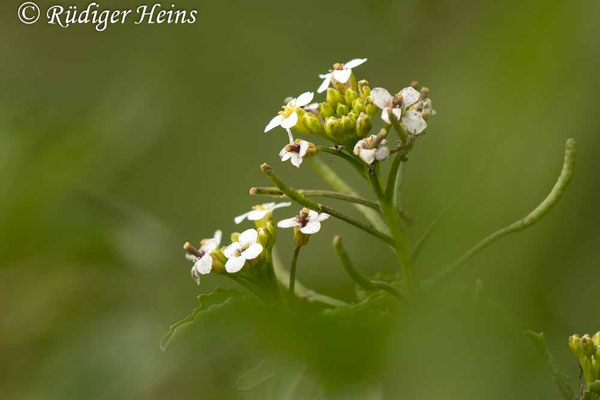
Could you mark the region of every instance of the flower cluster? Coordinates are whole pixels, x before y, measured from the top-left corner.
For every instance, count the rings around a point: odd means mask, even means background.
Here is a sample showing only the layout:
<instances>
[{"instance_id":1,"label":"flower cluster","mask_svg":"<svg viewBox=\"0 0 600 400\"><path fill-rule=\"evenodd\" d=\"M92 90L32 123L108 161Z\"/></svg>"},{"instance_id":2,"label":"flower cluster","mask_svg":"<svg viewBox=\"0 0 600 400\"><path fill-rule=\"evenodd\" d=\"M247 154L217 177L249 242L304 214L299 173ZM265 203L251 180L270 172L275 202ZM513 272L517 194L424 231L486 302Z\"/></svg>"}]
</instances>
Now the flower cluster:
<instances>
[{"instance_id":1,"label":"flower cluster","mask_svg":"<svg viewBox=\"0 0 600 400\"><path fill-rule=\"evenodd\" d=\"M280 153L281 161L290 160L294 166L299 167L305 157L310 157L317 153L317 148L313 143L294 139L294 134L319 136L342 148L349 156L358 158L368 164L387 159L391 151L386 145L385 137L392 126L396 129L402 144L406 145L411 136L415 137L426 130L428 117L435 114L427 87L417 91L417 83L402 89L394 95L385 89L377 87L372 89L366 80L357 81L352 70L368 60L356 58L344 64L336 63L328 73L319 75L323 80L316 92L321 93L326 91L326 98L323 102L313 103L314 92L305 92L296 98L288 99L279 114L271 120L265 128L265 133L279 126L287 131L290 143L284 147ZM384 125L383 134L369 135L376 122L375 117L379 114Z\"/></svg>"},{"instance_id":2,"label":"flower cluster","mask_svg":"<svg viewBox=\"0 0 600 400\"><path fill-rule=\"evenodd\" d=\"M569 337L569 347L578 359L586 382L588 386L596 381L600 380L600 331L591 336L588 334L581 336L576 334Z\"/></svg>"}]
</instances>

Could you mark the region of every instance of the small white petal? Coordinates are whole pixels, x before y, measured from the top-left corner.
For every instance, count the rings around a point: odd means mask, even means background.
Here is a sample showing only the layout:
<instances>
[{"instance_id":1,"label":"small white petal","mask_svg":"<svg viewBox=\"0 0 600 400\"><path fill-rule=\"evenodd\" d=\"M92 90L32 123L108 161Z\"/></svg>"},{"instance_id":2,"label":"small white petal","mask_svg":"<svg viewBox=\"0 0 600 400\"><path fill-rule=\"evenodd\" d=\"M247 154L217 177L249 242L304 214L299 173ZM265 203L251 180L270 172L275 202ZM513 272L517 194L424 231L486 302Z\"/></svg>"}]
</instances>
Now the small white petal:
<instances>
[{"instance_id":1,"label":"small white petal","mask_svg":"<svg viewBox=\"0 0 600 400\"><path fill-rule=\"evenodd\" d=\"M327 74L321 75L319 76L323 79L325 79L323 81L317 90L318 93L321 93L325 91L329 86L331 82L332 76L331 72Z\"/></svg>"},{"instance_id":2,"label":"small white petal","mask_svg":"<svg viewBox=\"0 0 600 400\"><path fill-rule=\"evenodd\" d=\"M312 234L317 233L320 229L322 224L318 221L311 221L306 224L306 226L302 227L300 231L305 234Z\"/></svg>"},{"instance_id":3,"label":"small white petal","mask_svg":"<svg viewBox=\"0 0 600 400\"><path fill-rule=\"evenodd\" d=\"M258 235L258 233L256 229L250 229L246 230L239 235L238 241L244 249L245 248L246 248L257 241Z\"/></svg>"},{"instance_id":4,"label":"small white petal","mask_svg":"<svg viewBox=\"0 0 600 400\"><path fill-rule=\"evenodd\" d=\"M333 74L333 78L337 81L341 83L346 83L350 77L352 73L351 69L342 69L340 70L334 70L332 74Z\"/></svg>"},{"instance_id":5,"label":"small white petal","mask_svg":"<svg viewBox=\"0 0 600 400\"><path fill-rule=\"evenodd\" d=\"M307 217L309 221L317 220L318 216L318 214L317 212L313 210L309 210L308 217Z\"/></svg>"},{"instance_id":6,"label":"small white petal","mask_svg":"<svg viewBox=\"0 0 600 400\"><path fill-rule=\"evenodd\" d=\"M301 141L300 144L300 148L299 153L298 153L300 157L304 157L306 154L310 146L309 142L305 141Z\"/></svg>"},{"instance_id":7,"label":"small white petal","mask_svg":"<svg viewBox=\"0 0 600 400\"><path fill-rule=\"evenodd\" d=\"M196 256L188 253L186 253L185 256L185 258L191 261L195 261L197 258Z\"/></svg>"},{"instance_id":8,"label":"small white petal","mask_svg":"<svg viewBox=\"0 0 600 400\"><path fill-rule=\"evenodd\" d=\"M359 154L361 150L362 149L366 148L367 144L365 140L363 139L361 140L359 140L355 145L353 151L354 154L359 155Z\"/></svg>"},{"instance_id":9,"label":"small white petal","mask_svg":"<svg viewBox=\"0 0 600 400\"><path fill-rule=\"evenodd\" d=\"M390 108L386 108L384 109L383 109L381 114L381 118L385 123L390 124L391 124L391 121L389 117L389 112Z\"/></svg>"},{"instance_id":10,"label":"small white petal","mask_svg":"<svg viewBox=\"0 0 600 400\"><path fill-rule=\"evenodd\" d=\"M374 104L381 109L384 109L392 106L393 100L393 96L387 90L383 88L378 87L371 90L371 95L373 99Z\"/></svg>"},{"instance_id":11,"label":"small white petal","mask_svg":"<svg viewBox=\"0 0 600 400\"><path fill-rule=\"evenodd\" d=\"M372 164L375 160L375 157L376 149L361 149L358 155L362 160L368 164Z\"/></svg>"},{"instance_id":12,"label":"small white petal","mask_svg":"<svg viewBox=\"0 0 600 400\"><path fill-rule=\"evenodd\" d=\"M377 150L376 151L375 157L378 161L382 161L388 158L390 154L390 150L389 149L387 146L379 146Z\"/></svg>"},{"instance_id":13,"label":"small white petal","mask_svg":"<svg viewBox=\"0 0 600 400\"><path fill-rule=\"evenodd\" d=\"M302 107L310 103L314 97L314 93L312 92L305 92L298 96L298 97L295 102L296 107Z\"/></svg>"},{"instance_id":14,"label":"small white petal","mask_svg":"<svg viewBox=\"0 0 600 400\"><path fill-rule=\"evenodd\" d=\"M240 215L234 218L234 220L235 224L239 224L244 220L246 219L249 213L250 212L246 212L246 213Z\"/></svg>"},{"instance_id":15,"label":"small white petal","mask_svg":"<svg viewBox=\"0 0 600 400\"><path fill-rule=\"evenodd\" d=\"M263 246L259 243L254 243L243 252L242 252L241 256L246 259L253 259L259 256L263 250Z\"/></svg>"},{"instance_id":16,"label":"small white petal","mask_svg":"<svg viewBox=\"0 0 600 400\"><path fill-rule=\"evenodd\" d=\"M219 246L221 242L222 238L222 231L220 230L216 230L213 237L214 241L218 244L216 245Z\"/></svg>"},{"instance_id":17,"label":"small white petal","mask_svg":"<svg viewBox=\"0 0 600 400\"><path fill-rule=\"evenodd\" d=\"M330 216L329 214L325 213L320 213L317 218L317 221L321 222L322 221L327 220Z\"/></svg>"},{"instance_id":18,"label":"small white petal","mask_svg":"<svg viewBox=\"0 0 600 400\"><path fill-rule=\"evenodd\" d=\"M225 248L223 252L224 256L227 258L237 257L242 248L241 244L238 242L234 242Z\"/></svg>"},{"instance_id":19,"label":"small white petal","mask_svg":"<svg viewBox=\"0 0 600 400\"><path fill-rule=\"evenodd\" d=\"M400 91L400 94L402 94L402 108L406 108L410 106L418 101L420 97L420 93L415 89L412 87L406 87Z\"/></svg>"},{"instance_id":20,"label":"small white petal","mask_svg":"<svg viewBox=\"0 0 600 400\"><path fill-rule=\"evenodd\" d=\"M402 118L402 123L405 129L412 134L417 135L421 133L426 129L427 125L426 121L420 116L414 112L410 111L405 113L405 114Z\"/></svg>"},{"instance_id":21,"label":"small white petal","mask_svg":"<svg viewBox=\"0 0 600 400\"><path fill-rule=\"evenodd\" d=\"M263 219L270 211L271 210L261 209L256 209L258 210L253 210L249 212L247 219L251 221L255 221Z\"/></svg>"},{"instance_id":22,"label":"small white petal","mask_svg":"<svg viewBox=\"0 0 600 400\"><path fill-rule=\"evenodd\" d=\"M299 225L299 223L296 217L292 217L292 218L285 219L278 222L277 225L280 228L289 228L294 227Z\"/></svg>"},{"instance_id":23,"label":"small white petal","mask_svg":"<svg viewBox=\"0 0 600 400\"><path fill-rule=\"evenodd\" d=\"M225 265L225 268L228 273L235 273L241 270L243 267L245 263L246 259L240 256L238 257L233 257L228 259Z\"/></svg>"},{"instance_id":24,"label":"small white petal","mask_svg":"<svg viewBox=\"0 0 600 400\"><path fill-rule=\"evenodd\" d=\"M300 167L304 159L297 154L293 153L291 159L291 164L298 168Z\"/></svg>"},{"instance_id":25,"label":"small white petal","mask_svg":"<svg viewBox=\"0 0 600 400\"><path fill-rule=\"evenodd\" d=\"M298 117L295 111L281 122L281 126L286 129L288 129L294 127L298 121Z\"/></svg>"},{"instance_id":26,"label":"small white petal","mask_svg":"<svg viewBox=\"0 0 600 400\"><path fill-rule=\"evenodd\" d=\"M212 269L212 265L213 261L212 256L208 255L205 255L196 262L195 265L196 270L201 274L205 275L210 273Z\"/></svg>"},{"instance_id":27,"label":"small white petal","mask_svg":"<svg viewBox=\"0 0 600 400\"><path fill-rule=\"evenodd\" d=\"M204 251L207 255L215 251L218 246L218 243L213 239L209 239L201 246L200 250Z\"/></svg>"},{"instance_id":28,"label":"small white petal","mask_svg":"<svg viewBox=\"0 0 600 400\"><path fill-rule=\"evenodd\" d=\"M367 58L359 59L361 58L357 58L349 61L344 64L344 68L348 69L352 69L362 64L367 61Z\"/></svg>"},{"instance_id":29,"label":"small white petal","mask_svg":"<svg viewBox=\"0 0 600 400\"><path fill-rule=\"evenodd\" d=\"M268 124L265 129L264 132L267 132L275 128L276 127L281 125L281 123L284 119L285 118L281 115L278 115L272 119Z\"/></svg>"},{"instance_id":30,"label":"small white petal","mask_svg":"<svg viewBox=\"0 0 600 400\"><path fill-rule=\"evenodd\" d=\"M282 202L280 203L275 204L270 208L273 210L280 208L287 207L291 206L293 204L290 202Z\"/></svg>"},{"instance_id":31,"label":"small white petal","mask_svg":"<svg viewBox=\"0 0 600 400\"><path fill-rule=\"evenodd\" d=\"M279 155L281 159L282 162L284 162L291 158L293 154L294 153L289 152L284 148L280 153Z\"/></svg>"},{"instance_id":32,"label":"small white petal","mask_svg":"<svg viewBox=\"0 0 600 400\"><path fill-rule=\"evenodd\" d=\"M309 104L304 107L303 106L304 110L305 110L309 112L313 112L313 113L317 111L319 107L319 103L313 103Z\"/></svg>"}]
</instances>

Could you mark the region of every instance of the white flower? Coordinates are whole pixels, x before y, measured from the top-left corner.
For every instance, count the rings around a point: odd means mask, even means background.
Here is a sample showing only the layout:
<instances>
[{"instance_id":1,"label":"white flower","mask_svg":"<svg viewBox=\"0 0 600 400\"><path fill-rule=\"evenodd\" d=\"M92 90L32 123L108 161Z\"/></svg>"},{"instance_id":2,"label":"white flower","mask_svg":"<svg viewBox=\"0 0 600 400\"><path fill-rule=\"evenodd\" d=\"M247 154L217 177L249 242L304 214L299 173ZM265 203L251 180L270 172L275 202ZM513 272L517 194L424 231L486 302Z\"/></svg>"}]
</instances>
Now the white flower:
<instances>
[{"instance_id":1,"label":"white flower","mask_svg":"<svg viewBox=\"0 0 600 400\"><path fill-rule=\"evenodd\" d=\"M382 110L381 118L387 123L391 123L389 116L390 109L394 116L401 122L403 126L409 133L417 135L426 130L427 124L423 116L432 115L436 112L431 109L431 101L427 99L420 101L421 95L417 90L412 87L406 87L400 91L401 101L393 97L385 88L374 88L371 92L374 104ZM425 111L421 113L417 112L419 108L423 109L424 107L428 107L427 114Z\"/></svg>"},{"instance_id":2,"label":"white flower","mask_svg":"<svg viewBox=\"0 0 600 400\"><path fill-rule=\"evenodd\" d=\"M270 215L276 209L290 206L292 202L285 202L279 203L272 202L259 205L253 206L251 211L245 213L238 216L234 218L234 222L237 224L241 223L243 220L247 219L251 221L255 221L260 220Z\"/></svg>"},{"instance_id":3,"label":"white flower","mask_svg":"<svg viewBox=\"0 0 600 400\"><path fill-rule=\"evenodd\" d=\"M203 241L198 255L186 254L186 258L187 258L195 262L191 270L191 275L198 285L200 282L200 276L211 273L213 260L211 254L219 247L222 236L221 230L217 230L214 235L214 237Z\"/></svg>"},{"instance_id":4,"label":"white flower","mask_svg":"<svg viewBox=\"0 0 600 400\"><path fill-rule=\"evenodd\" d=\"M237 242L230 244L223 252L224 256L228 259L225 265L225 268L228 273L234 273L240 271L245 264L246 260L256 259L262 252L264 247L259 243L257 243L258 233L256 229L248 229L240 234Z\"/></svg>"},{"instance_id":5,"label":"white flower","mask_svg":"<svg viewBox=\"0 0 600 400\"><path fill-rule=\"evenodd\" d=\"M305 156L307 152L310 147L310 143L306 141L302 140L298 140L295 142L293 142L283 148L279 154L282 162L284 162L289 159L293 165L299 168L303 161L303 157Z\"/></svg>"},{"instance_id":6,"label":"white flower","mask_svg":"<svg viewBox=\"0 0 600 400\"><path fill-rule=\"evenodd\" d=\"M305 234L312 234L316 233L320 230L321 226L321 222L329 218L329 214L324 213L320 213L320 214L313 210L302 209L299 215L288 219L282 220L278 222L277 226L281 228L287 228L298 227L300 231Z\"/></svg>"},{"instance_id":7,"label":"white flower","mask_svg":"<svg viewBox=\"0 0 600 400\"><path fill-rule=\"evenodd\" d=\"M267 132L279 126L280 126L287 130L295 126L298 121L298 116L296 113L296 109L308 105L312 100L314 96L314 92L304 92L296 98L292 98L284 107L284 111L281 112L271 120L265 128L264 132Z\"/></svg>"},{"instance_id":8,"label":"white flower","mask_svg":"<svg viewBox=\"0 0 600 400\"><path fill-rule=\"evenodd\" d=\"M378 147L373 147L374 140L378 137L376 135L372 135L369 137L361 140L357 142L353 150L354 154L358 155L362 160L368 164L372 164L375 160L382 161L388 158L390 154L389 147L385 146L386 140L384 139L376 146Z\"/></svg>"},{"instance_id":9,"label":"white flower","mask_svg":"<svg viewBox=\"0 0 600 400\"><path fill-rule=\"evenodd\" d=\"M324 92L329 86L332 80L342 83L346 83L350 77L352 73L352 69L362 64L368 60L366 58L362 59L356 58L358 59L353 59L344 64L340 64L338 63L334 65L334 69L328 73L324 74L320 74L319 77L324 80L316 92L320 93Z\"/></svg>"}]
</instances>

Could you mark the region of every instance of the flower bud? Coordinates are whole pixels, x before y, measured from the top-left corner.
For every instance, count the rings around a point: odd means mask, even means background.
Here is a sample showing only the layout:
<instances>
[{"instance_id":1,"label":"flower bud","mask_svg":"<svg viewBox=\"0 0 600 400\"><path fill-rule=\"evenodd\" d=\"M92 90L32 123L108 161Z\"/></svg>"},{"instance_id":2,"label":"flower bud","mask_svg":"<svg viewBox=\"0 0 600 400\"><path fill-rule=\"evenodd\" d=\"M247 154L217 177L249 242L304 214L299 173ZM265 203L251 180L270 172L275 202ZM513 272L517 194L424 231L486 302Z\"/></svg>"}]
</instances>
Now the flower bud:
<instances>
[{"instance_id":1,"label":"flower bud","mask_svg":"<svg viewBox=\"0 0 600 400\"><path fill-rule=\"evenodd\" d=\"M358 93L360 97L364 100L365 99L370 95L371 89L369 85L369 82L365 80L362 80L358 82Z\"/></svg>"},{"instance_id":2,"label":"flower bud","mask_svg":"<svg viewBox=\"0 0 600 400\"><path fill-rule=\"evenodd\" d=\"M325 102L319 104L319 108L321 116L326 119L327 118L333 116L335 113L334 109L327 103Z\"/></svg>"},{"instance_id":3,"label":"flower bud","mask_svg":"<svg viewBox=\"0 0 600 400\"><path fill-rule=\"evenodd\" d=\"M332 88L328 88L327 91L326 102L333 108L331 109L336 109L337 105L344 102L344 98L341 93L337 90Z\"/></svg>"},{"instance_id":4,"label":"flower bud","mask_svg":"<svg viewBox=\"0 0 600 400\"><path fill-rule=\"evenodd\" d=\"M341 123L342 129L344 133L349 133L354 131L355 125L352 121L348 116L343 116L341 119Z\"/></svg>"},{"instance_id":5,"label":"flower bud","mask_svg":"<svg viewBox=\"0 0 600 400\"><path fill-rule=\"evenodd\" d=\"M366 106L366 113L372 118L375 116L379 109L372 101L367 102L365 108Z\"/></svg>"},{"instance_id":6,"label":"flower bud","mask_svg":"<svg viewBox=\"0 0 600 400\"><path fill-rule=\"evenodd\" d=\"M320 134L318 135L324 134L324 129L322 125L321 120L314 114L310 113L306 113L302 118L302 124L307 128L309 132L315 134Z\"/></svg>"},{"instance_id":7,"label":"flower bud","mask_svg":"<svg viewBox=\"0 0 600 400\"><path fill-rule=\"evenodd\" d=\"M588 333L581 338L581 342L582 354L585 356L590 356L595 354L596 352L596 347L592 339L589 335Z\"/></svg>"},{"instance_id":8,"label":"flower bud","mask_svg":"<svg viewBox=\"0 0 600 400\"><path fill-rule=\"evenodd\" d=\"M600 331L597 331L592 338L593 341L596 346L600 346Z\"/></svg>"},{"instance_id":9,"label":"flower bud","mask_svg":"<svg viewBox=\"0 0 600 400\"><path fill-rule=\"evenodd\" d=\"M239 237L240 234L237 232L232 232L230 238L231 238L231 242L233 243L238 241Z\"/></svg>"},{"instance_id":10,"label":"flower bud","mask_svg":"<svg viewBox=\"0 0 600 400\"><path fill-rule=\"evenodd\" d=\"M360 115L361 112L366 112L365 103L365 102L362 98L358 98L353 101L352 106L353 111Z\"/></svg>"},{"instance_id":11,"label":"flower bud","mask_svg":"<svg viewBox=\"0 0 600 400\"><path fill-rule=\"evenodd\" d=\"M335 117L328 117L325 123L325 130L327 134L331 137L337 137L341 136L341 124L339 119Z\"/></svg>"},{"instance_id":12,"label":"flower bud","mask_svg":"<svg viewBox=\"0 0 600 400\"><path fill-rule=\"evenodd\" d=\"M357 120L356 127L358 135L363 138L367 136L370 132L372 128L372 118L367 114L363 112L359 116Z\"/></svg>"},{"instance_id":13,"label":"flower bud","mask_svg":"<svg viewBox=\"0 0 600 400\"><path fill-rule=\"evenodd\" d=\"M337 115L342 116L343 116L348 114L350 110L345 104L339 103L337 106L336 111Z\"/></svg>"},{"instance_id":14,"label":"flower bud","mask_svg":"<svg viewBox=\"0 0 600 400\"><path fill-rule=\"evenodd\" d=\"M575 356L580 357L581 355L582 349L580 336L576 334L569 337L569 347Z\"/></svg>"},{"instance_id":15,"label":"flower bud","mask_svg":"<svg viewBox=\"0 0 600 400\"><path fill-rule=\"evenodd\" d=\"M345 99L345 103L350 107L352 106L354 100L358 98L358 93L353 89L347 89L344 95Z\"/></svg>"}]
</instances>

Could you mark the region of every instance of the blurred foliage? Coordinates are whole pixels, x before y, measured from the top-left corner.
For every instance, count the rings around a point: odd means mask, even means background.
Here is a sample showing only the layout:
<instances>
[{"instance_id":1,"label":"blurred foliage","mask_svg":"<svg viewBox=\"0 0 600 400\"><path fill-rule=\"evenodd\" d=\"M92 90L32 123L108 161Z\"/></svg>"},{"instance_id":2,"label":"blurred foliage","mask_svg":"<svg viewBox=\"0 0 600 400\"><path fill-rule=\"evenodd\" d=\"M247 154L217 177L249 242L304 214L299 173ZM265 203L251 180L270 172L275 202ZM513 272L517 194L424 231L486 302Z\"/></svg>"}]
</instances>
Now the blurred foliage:
<instances>
[{"instance_id":1,"label":"blurred foliage","mask_svg":"<svg viewBox=\"0 0 600 400\"><path fill-rule=\"evenodd\" d=\"M430 0L318 2L240 1L200 2L181 0L176 5L200 10L194 26L123 25L98 33L87 25L64 29L39 23L28 27L17 22L15 1L0 4L0 82L0 299L3 304L0 338L0 399L42 399L189 398L214 399L261 398L262 384L248 391L237 391L236 380L265 360L282 363L281 371L298 371L308 361L304 387L316 387L323 376L327 398L503 399L512 398L559 398L548 371L522 332L526 329L545 332L551 352L574 380L577 368L565 341L571 333L598 330L600 183L595 162L600 153L595 93L600 84L600 2L592 0L506 1L499 2ZM402 201L415 220L409 235L413 242L439 212L457 197L420 257L416 273L427 277L462 253L479 238L527 213L548 192L560 168L564 139L574 136L578 142L578 162L573 184L549 217L528 231L510 237L488 249L443 292L403 312L380 333L361 326L343 330L326 321L295 321L246 309L212 319L163 354L158 344L168 325L193 310L196 296L230 284L215 276L204 280L199 290L189 277L189 263L182 258L181 243L206 237L218 227L227 232L235 228L231 219L256 201L246 195L248 187L265 184L257 165L269 161L297 187L318 188L309 170L278 164L277 153L286 140L284 132L261 133L284 97L318 87L318 74L337 61L368 56L369 60L359 71L374 85L398 89L417 79L430 88L438 114L409 159ZM386 247L337 221L328 222L300 261L299 278L314 288L350 300L354 289L336 262L329 237L341 232L360 270L389 272L393 257ZM284 259L289 259L293 246L282 231L278 245ZM125 8L138 5L130 0L101 2L103 6ZM472 302L476 279L482 280L480 302ZM332 166L345 173L350 171L332 159ZM312 398L311 390L295 398Z\"/></svg>"}]
</instances>

